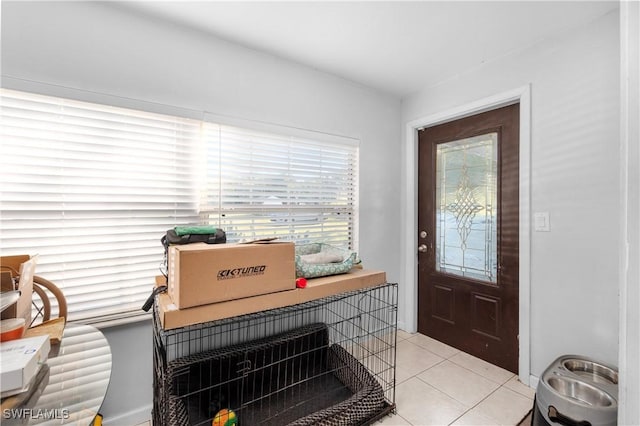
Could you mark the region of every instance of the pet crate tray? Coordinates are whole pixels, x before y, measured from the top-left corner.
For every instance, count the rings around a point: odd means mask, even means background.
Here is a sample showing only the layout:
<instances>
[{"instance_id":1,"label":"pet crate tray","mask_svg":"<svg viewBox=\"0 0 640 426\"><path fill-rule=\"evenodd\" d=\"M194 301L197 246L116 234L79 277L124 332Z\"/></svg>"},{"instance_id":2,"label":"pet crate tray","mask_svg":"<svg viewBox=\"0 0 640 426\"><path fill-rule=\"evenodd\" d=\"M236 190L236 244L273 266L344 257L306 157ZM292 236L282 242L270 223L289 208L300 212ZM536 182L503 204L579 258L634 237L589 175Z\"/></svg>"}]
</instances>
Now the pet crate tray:
<instances>
[{"instance_id":1,"label":"pet crate tray","mask_svg":"<svg viewBox=\"0 0 640 426\"><path fill-rule=\"evenodd\" d=\"M338 344L329 344L327 325L316 323L266 338L178 358L168 363L165 379L168 391L168 420L171 425L210 425L217 411L226 408L235 411L240 426L269 425L357 425L365 423L385 410L384 392L380 384L359 361Z\"/></svg>"}]
</instances>

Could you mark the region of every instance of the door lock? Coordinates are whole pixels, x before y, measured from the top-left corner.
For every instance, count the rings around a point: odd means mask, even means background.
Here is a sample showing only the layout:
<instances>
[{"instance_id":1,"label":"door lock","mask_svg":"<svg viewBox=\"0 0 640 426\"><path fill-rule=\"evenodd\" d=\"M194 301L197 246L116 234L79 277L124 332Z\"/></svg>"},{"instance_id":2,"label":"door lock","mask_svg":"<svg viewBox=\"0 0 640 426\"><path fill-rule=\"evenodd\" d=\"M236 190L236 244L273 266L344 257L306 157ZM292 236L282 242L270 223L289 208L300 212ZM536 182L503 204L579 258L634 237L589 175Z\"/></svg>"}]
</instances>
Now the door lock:
<instances>
[{"instance_id":1,"label":"door lock","mask_svg":"<svg viewBox=\"0 0 640 426\"><path fill-rule=\"evenodd\" d=\"M428 252L427 251L427 245L423 244L422 244L418 247L418 251L424 253Z\"/></svg>"}]
</instances>

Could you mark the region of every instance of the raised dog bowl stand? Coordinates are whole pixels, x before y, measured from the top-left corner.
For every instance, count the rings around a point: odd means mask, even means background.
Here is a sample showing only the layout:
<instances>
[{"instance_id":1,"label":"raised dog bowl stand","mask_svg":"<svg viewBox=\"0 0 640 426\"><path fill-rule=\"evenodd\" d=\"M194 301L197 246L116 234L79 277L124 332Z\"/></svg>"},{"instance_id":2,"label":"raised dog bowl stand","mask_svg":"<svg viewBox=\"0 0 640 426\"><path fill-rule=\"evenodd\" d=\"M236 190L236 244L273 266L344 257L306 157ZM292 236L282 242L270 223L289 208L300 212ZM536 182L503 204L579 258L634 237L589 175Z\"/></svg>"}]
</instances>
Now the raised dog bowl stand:
<instances>
[{"instance_id":1,"label":"raised dog bowl stand","mask_svg":"<svg viewBox=\"0 0 640 426\"><path fill-rule=\"evenodd\" d=\"M557 425L574 426L613 426L617 424L618 398L618 373L615 368L590 358L573 355L566 355L558 358L544 371L539 381L534 402L532 425L537 426Z\"/></svg>"}]
</instances>

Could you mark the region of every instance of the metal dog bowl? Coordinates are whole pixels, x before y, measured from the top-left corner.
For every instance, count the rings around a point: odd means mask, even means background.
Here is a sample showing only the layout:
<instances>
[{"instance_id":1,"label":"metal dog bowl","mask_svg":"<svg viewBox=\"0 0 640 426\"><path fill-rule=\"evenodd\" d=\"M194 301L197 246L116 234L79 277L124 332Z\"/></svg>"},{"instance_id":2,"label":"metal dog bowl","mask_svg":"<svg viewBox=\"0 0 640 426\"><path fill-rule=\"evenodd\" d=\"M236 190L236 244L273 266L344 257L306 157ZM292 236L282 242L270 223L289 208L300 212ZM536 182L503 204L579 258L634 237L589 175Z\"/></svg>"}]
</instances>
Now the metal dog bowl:
<instances>
[{"instance_id":1,"label":"metal dog bowl","mask_svg":"<svg viewBox=\"0 0 640 426\"><path fill-rule=\"evenodd\" d=\"M573 358L563 359L562 365L568 370L581 377L583 377L593 382L597 383L618 384L618 372L602 364L589 360Z\"/></svg>"},{"instance_id":2,"label":"metal dog bowl","mask_svg":"<svg viewBox=\"0 0 640 426\"><path fill-rule=\"evenodd\" d=\"M532 425L537 426L546 426L558 424L567 425L594 426L615 426L617 422L618 373L615 369L604 364L587 358L574 355L567 355L558 358L544 371L539 380L535 398Z\"/></svg>"},{"instance_id":3,"label":"metal dog bowl","mask_svg":"<svg viewBox=\"0 0 640 426\"><path fill-rule=\"evenodd\" d=\"M568 378L559 376L547 378L547 382L558 394L589 406L604 407L609 407L615 403L613 397L604 391L597 388L587 383Z\"/></svg>"}]
</instances>

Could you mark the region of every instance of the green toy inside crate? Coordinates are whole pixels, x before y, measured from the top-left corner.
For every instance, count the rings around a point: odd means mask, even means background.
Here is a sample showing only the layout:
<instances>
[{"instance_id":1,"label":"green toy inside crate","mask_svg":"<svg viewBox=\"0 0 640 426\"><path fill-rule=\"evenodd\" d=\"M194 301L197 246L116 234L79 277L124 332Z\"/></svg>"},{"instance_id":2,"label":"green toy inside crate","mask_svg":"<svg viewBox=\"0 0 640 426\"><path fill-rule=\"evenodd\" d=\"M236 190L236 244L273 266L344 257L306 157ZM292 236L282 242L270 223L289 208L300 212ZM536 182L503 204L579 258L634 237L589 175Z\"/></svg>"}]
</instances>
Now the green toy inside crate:
<instances>
[{"instance_id":1,"label":"green toy inside crate","mask_svg":"<svg viewBox=\"0 0 640 426\"><path fill-rule=\"evenodd\" d=\"M296 245L295 250L296 277L313 278L335 275L348 272L355 265L360 262L356 252L343 249L323 243L312 243L310 244Z\"/></svg>"}]
</instances>

